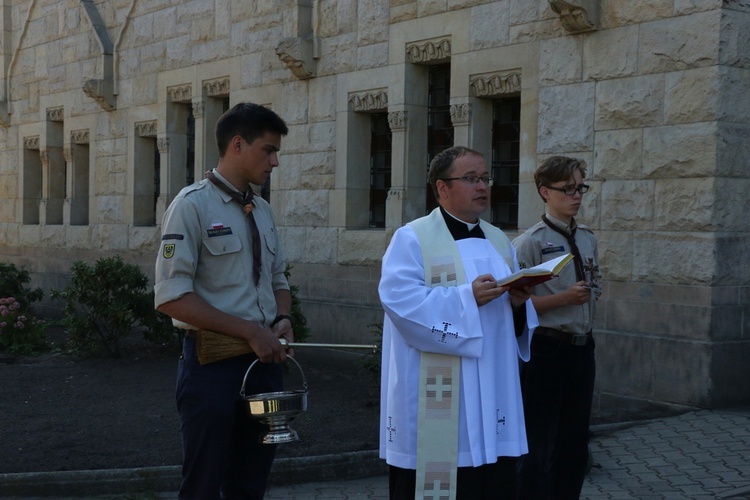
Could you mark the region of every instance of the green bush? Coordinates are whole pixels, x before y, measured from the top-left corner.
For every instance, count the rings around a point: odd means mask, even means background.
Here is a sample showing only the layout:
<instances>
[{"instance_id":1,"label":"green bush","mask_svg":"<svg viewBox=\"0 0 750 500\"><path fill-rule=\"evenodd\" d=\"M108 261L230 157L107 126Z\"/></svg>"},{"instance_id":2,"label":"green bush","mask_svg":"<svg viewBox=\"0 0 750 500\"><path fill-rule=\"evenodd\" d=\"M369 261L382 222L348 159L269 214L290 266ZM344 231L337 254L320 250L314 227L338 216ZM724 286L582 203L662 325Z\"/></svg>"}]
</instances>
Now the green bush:
<instances>
[{"instance_id":1,"label":"green bush","mask_svg":"<svg viewBox=\"0 0 750 500\"><path fill-rule=\"evenodd\" d=\"M0 350L16 354L38 354L49 349L44 332L46 325L44 321L35 317L31 303L41 300L44 296L41 288L31 289L25 286L31 281L30 273L26 270L15 265L16 264L0 263Z\"/></svg>"},{"instance_id":2,"label":"green bush","mask_svg":"<svg viewBox=\"0 0 750 500\"><path fill-rule=\"evenodd\" d=\"M125 263L120 256L98 259L93 267L81 261L76 261L72 267L71 285L65 291L53 291L52 298L65 300L63 323L66 327L68 335L68 349L73 352L90 356L97 355L102 350L112 357L117 358L121 356L121 341L133 331L136 326L144 327L146 331L145 336L147 340L161 342L175 332L171 324L163 319L153 308L153 293L150 289L148 279L138 266Z\"/></svg>"},{"instance_id":3,"label":"green bush","mask_svg":"<svg viewBox=\"0 0 750 500\"><path fill-rule=\"evenodd\" d=\"M22 309L30 308L32 303L42 299L44 294L41 288L29 289L25 285L31 281L30 273L23 268L18 268L15 264L11 264L0 262L0 297L13 297L20 303Z\"/></svg>"},{"instance_id":4,"label":"green bush","mask_svg":"<svg viewBox=\"0 0 750 500\"><path fill-rule=\"evenodd\" d=\"M15 297L2 297L0 301L0 350L16 354L36 354L48 350L48 344L44 334L46 326L45 322L34 317L29 307L25 308Z\"/></svg>"}]
</instances>

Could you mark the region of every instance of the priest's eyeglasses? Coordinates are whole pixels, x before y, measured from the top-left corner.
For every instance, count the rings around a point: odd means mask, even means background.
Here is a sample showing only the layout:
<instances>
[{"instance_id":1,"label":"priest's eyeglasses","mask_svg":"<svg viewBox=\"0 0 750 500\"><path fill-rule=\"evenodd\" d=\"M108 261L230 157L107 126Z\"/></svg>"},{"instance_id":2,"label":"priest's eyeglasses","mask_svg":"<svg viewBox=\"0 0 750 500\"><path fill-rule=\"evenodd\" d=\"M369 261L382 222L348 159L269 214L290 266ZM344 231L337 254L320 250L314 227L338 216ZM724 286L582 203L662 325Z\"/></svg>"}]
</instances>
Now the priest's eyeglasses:
<instances>
[{"instance_id":1,"label":"priest's eyeglasses","mask_svg":"<svg viewBox=\"0 0 750 500\"><path fill-rule=\"evenodd\" d=\"M589 191L589 185L582 184L577 186L568 186L561 188L549 186L545 186L549 189L561 192L563 192L565 195L572 196L577 192L581 195Z\"/></svg>"},{"instance_id":2,"label":"priest's eyeglasses","mask_svg":"<svg viewBox=\"0 0 750 500\"><path fill-rule=\"evenodd\" d=\"M490 188L493 184L493 179L488 176L480 176L482 177L474 176L462 176L464 177L443 178L439 180L448 181L459 180L467 184L473 185L477 185L480 181Z\"/></svg>"}]
</instances>

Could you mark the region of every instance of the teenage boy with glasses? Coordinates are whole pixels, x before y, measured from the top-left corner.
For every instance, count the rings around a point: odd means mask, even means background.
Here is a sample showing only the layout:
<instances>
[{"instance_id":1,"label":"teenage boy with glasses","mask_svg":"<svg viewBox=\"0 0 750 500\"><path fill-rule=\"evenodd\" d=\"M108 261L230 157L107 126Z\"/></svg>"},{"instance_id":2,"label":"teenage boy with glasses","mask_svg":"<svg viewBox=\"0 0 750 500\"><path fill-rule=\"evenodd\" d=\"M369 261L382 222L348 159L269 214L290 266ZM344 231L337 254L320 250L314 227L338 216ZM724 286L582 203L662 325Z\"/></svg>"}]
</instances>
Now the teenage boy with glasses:
<instances>
[{"instance_id":1,"label":"teenage boy with glasses","mask_svg":"<svg viewBox=\"0 0 750 500\"><path fill-rule=\"evenodd\" d=\"M537 189L546 206L542 220L513 241L520 266L531 267L569 252L574 255L574 265L565 267L557 278L533 287L531 298L540 322L532 340L530 361L522 366L521 378L529 453L522 457L519 468L519 482L520 498L537 500L556 499L575 499L579 497L587 468L589 426L595 376L594 341L592 331L596 300L600 293L599 284L600 276L596 238L591 230L575 222L584 195L590 187L583 183L587 167L583 161L556 155L544 161L534 174Z\"/></svg>"}]
</instances>

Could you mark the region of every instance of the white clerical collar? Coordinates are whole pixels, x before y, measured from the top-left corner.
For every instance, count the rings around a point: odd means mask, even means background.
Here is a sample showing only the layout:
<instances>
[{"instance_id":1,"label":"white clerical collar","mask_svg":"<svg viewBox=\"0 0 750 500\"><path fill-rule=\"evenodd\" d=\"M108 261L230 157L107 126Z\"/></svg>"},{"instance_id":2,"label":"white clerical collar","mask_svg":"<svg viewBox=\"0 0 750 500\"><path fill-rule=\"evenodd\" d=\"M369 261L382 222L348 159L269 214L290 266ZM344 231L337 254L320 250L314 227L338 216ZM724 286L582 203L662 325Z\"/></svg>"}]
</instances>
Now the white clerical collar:
<instances>
[{"instance_id":1,"label":"white clerical collar","mask_svg":"<svg viewBox=\"0 0 750 500\"><path fill-rule=\"evenodd\" d=\"M466 225L469 231L470 231L475 228L479 223L479 219L477 223L469 223L458 218L449 212L447 210L443 209L445 212L447 214L457 221Z\"/></svg>"}]
</instances>

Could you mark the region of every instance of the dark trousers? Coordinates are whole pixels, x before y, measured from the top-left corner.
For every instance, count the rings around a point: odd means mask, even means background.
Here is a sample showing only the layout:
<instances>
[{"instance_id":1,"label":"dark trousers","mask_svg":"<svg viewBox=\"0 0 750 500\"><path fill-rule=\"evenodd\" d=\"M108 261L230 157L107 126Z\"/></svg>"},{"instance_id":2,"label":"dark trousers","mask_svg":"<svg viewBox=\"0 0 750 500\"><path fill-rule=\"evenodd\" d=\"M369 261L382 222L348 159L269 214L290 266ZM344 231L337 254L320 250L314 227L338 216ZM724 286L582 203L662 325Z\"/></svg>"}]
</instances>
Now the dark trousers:
<instances>
[{"instance_id":1,"label":"dark trousers","mask_svg":"<svg viewBox=\"0 0 750 500\"><path fill-rule=\"evenodd\" d=\"M196 356L195 339L185 337L183 355L179 362L176 394L177 406L180 414L184 457L179 498L188 500L239 499L263 499L275 451L276 445L259 444L259 434L265 430L259 422L250 418L240 393L244 376L255 357L251 355L240 356L200 366ZM247 378L246 395L282 390L282 366L256 363Z\"/></svg>"},{"instance_id":2,"label":"dark trousers","mask_svg":"<svg viewBox=\"0 0 750 500\"><path fill-rule=\"evenodd\" d=\"M458 467L457 472L457 485L456 500L488 500L493 499L502 500L506 499L515 500L517 493L517 457L498 457L498 462L477 467ZM411 500L415 499L416 483L416 470L389 466L389 491L391 500Z\"/></svg>"},{"instance_id":3,"label":"dark trousers","mask_svg":"<svg viewBox=\"0 0 750 500\"><path fill-rule=\"evenodd\" d=\"M592 337L586 346L575 346L566 341L535 334L532 341L530 361L522 366L521 379L529 453L521 458L519 466L519 498L526 500L569 499L578 499L585 478L588 455L588 437L595 376L594 342Z\"/></svg>"}]
</instances>

